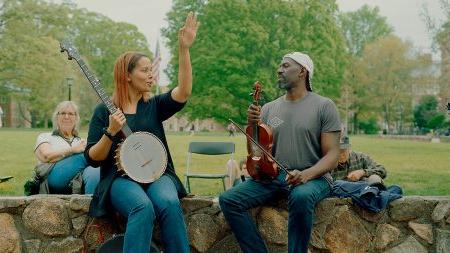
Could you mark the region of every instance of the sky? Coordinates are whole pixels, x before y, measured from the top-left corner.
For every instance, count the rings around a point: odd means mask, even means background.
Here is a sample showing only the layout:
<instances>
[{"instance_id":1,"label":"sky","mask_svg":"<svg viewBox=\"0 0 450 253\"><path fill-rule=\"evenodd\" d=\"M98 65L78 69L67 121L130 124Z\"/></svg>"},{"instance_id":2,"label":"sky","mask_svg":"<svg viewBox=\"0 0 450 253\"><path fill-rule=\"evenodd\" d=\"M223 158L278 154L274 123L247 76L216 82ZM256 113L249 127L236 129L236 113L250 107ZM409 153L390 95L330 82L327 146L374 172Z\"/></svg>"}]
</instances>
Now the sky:
<instances>
[{"instance_id":1,"label":"sky","mask_svg":"<svg viewBox=\"0 0 450 253\"><path fill-rule=\"evenodd\" d=\"M100 13L116 21L122 21L136 25L141 32L145 35L152 51L155 50L157 40L161 40L161 53L162 55L161 70L165 69L170 58L170 53L164 44L164 40L160 33L160 29L167 26L166 13L171 9L172 0L129 0L125 1L119 0L72 0L81 8L85 8L91 11ZM421 15L423 9L423 5L426 4L432 16L439 18L444 16L440 10L439 0L336 0L340 10L345 12L350 11L354 11L366 4L372 7L377 6L380 10L380 15L385 16L388 22L394 29L394 33L402 39L411 41L415 47L422 51L431 53L431 39ZM161 85L168 84L169 82L165 74L161 71ZM434 58L437 58L437 54L434 54Z\"/></svg>"}]
</instances>

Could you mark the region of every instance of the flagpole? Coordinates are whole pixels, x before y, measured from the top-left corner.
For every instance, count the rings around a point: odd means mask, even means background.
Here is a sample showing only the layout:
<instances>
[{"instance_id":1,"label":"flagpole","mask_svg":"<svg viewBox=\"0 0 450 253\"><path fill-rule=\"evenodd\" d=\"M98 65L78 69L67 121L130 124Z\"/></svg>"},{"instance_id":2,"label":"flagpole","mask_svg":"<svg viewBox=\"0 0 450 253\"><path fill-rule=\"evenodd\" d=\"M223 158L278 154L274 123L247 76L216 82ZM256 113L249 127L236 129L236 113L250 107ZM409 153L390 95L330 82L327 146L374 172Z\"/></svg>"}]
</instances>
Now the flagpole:
<instances>
[{"instance_id":1,"label":"flagpole","mask_svg":"<svg viewBox=\"0 0 450 253\"><path fill-rule=\"evenodd\" d=\"M158 95L160 94L159 75L159 68L161 60L159 40L159 39L158 37L156 45L154 58L153 63L153 74L156 86L156 95Z\"/></svg>"}]
</instances>

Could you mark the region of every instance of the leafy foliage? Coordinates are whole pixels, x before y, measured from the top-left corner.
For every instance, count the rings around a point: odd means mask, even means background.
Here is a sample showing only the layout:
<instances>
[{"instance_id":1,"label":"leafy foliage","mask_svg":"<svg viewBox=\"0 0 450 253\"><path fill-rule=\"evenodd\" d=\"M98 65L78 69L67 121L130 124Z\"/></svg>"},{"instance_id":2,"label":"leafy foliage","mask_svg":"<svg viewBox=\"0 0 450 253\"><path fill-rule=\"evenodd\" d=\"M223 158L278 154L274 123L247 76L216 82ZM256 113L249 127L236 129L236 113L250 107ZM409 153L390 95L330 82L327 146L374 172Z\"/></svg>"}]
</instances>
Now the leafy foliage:
<instances>
[{"instance_id":1,"label":"leafy foliage","mask_svg":"<svg viewBox=\"0 0 450 253\"><path fill-rule=\"evenodd\" d=\"M411 90L411 86L414 80L411 74L417 65L418 56L412 56L412 45L394 36L388 36L366 46L362 58L356 61L354 72L354 82L352 86L355 90L357 97L356 103L360 105L358 109L361 116L371 117L375 111L380 113L383 119L386 128L390 128L395 121L400 120L401 116L410 114L410 105L412 97Z\"/></svg>"},{"instance_id":2,"label":"leafy foliage","mask_svg":"<svg viewBox=\"0 0 450 253\"><path fill-rule=\"evenodd\" d=\"M339 96L339 88L345 63L344 40L335 19L337 7L334 1L315 1L229 0L196 1L192 0L177 0L168 15L169 25L163 32L173 56L168 73L173 83L176 83L176 74L178 67L176 33L181 24L181 18L186 16L187 11L192 10L197 12L201 23L196 42L191 50L194 79L193 95L186 110L190 117L206 118L211 117L223 122L231 118L241 123L245 121L247 108L251 100L249 95L253 84L257 79L264 85L265 99L270 101L282 93L274 87L277 67L283 55L292 51L308 52L315 64L315 71L313 81L314 91L335 98Z\"/></svg>"},{"instance_id":3,"label":"leafy foliage","mask_svg":"<svg viewBox=\"0 0 450 253\"><path fill-rule=\"evenodd\" d=\"M392 33L393 29L387 22L385 17L380 16L378 7L371 8L367 5L363 5L361 8L354 12L341 13L339 16L339 21L347 42L348 50L351 55L357 56L361 56L366 45L375 41Z\"/></svg>"},{"instance_id":4,"label":"leafy foliage","mask_svg":"<svg viewBox=\"0 0 450 253\"><path fill-rule=\"evenodd\" d=\"M67 77L74 77L73 100L84 106L81 110L82 120L86 121L90 117L92 109L97 100L90 88L87 80L74 62L69 62L64 55L59 53L59 41L63 39L69 39L73 41L79 52L102 81L103 85L110 91L112 86L112 72L115 59L122 53L130 50L141 51L150 55L145 37L137 29L134 25L115 22L105 16L82 9L78 9L72 4L65 2L59 5L39 0L5 0L0 11L0 74L0 90L27 104L31 111L34 125L44 121L46 126L57 103L67 99L68 88L66 82Z\"/></svg>"},{"instance_id":5,"label":"leafy foliage","mask_svg":"<svg viewBox=\"0 0 450 253\"><path fill-rule=\"evenodd\" d=\"M438 110L439 101L436 96L427 95L422 97L418 105L415 106L414 111L414 121L417 127L426 132L427 132L431 129L439 129L445 126L446 119L446 115Z\"/></svg>"}]
</instances>

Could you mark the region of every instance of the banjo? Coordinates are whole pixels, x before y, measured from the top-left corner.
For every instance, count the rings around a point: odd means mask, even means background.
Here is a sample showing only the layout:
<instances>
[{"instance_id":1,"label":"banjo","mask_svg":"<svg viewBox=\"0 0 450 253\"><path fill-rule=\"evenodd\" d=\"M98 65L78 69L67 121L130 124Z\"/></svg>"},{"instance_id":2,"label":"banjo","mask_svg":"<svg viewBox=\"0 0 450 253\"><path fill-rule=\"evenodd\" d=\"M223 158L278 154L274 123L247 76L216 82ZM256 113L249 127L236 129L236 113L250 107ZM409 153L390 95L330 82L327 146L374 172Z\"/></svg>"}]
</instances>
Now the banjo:
<instances>
[{"instance_id":1,"label":"banjo","mask_svg":"<svg viewBox=\"0 0 450 253\"><path fill-rule=\"evenodd\" d=\"M161 177L165 170L167 165L167 152L161 140L151 133L145 132L132 132L129 126L125 123L121 130L121 132L125 139L118 147L115 151L116 164L118 168L118 172L124 176L128 176L133 180L140 183L150 183L155 181ZM105 105L111 114L115 113L117 109L105 91L101 86L99 79L89 70L85 62L81 58L77 51L71 43L67 42L60 42L61 52L67 51L69 61L75 59L78 64L90 83L94 90Z\"/></svg>"}]
</instances>

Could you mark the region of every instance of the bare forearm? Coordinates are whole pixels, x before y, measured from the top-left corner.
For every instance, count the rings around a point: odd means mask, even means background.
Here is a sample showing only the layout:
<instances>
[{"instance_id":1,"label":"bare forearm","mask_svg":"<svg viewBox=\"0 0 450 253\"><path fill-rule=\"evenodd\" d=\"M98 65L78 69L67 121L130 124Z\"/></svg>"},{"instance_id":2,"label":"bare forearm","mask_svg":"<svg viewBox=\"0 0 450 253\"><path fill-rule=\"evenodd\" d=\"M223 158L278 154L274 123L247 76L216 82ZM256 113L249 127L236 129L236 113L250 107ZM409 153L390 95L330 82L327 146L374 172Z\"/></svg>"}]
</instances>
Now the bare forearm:
<instances>
[{"instance_id":1,"label":"bare forearm","mask_svg":"<svg viewBox=\"0 0 450 253\"><path fill-rule=\"evenodd\" d=\"M37 150L36 153L37 158L42 162L50 163L56 162L62 159L75 153L72 147L70 147L68 148L54 151L46 150Z\"/></svg>"},{"instance_id":2,"label":"bare forearm","mask_svg":"<svg viewBox=\"0 0 450 253\"><path fill-rule=\"evenodd\" d=\"M179 83L177 88L175 88L175 95L174 99L179 102L185 102L192 93L192 68L190 58L189 48L181 47L180 45L179 52L179 66L178 81Z\"/></svg>"},{"instance_id":3,"label":"bare forearm","mask_svg":"<svg viewBox=\"0 0 450 253\"><path fill-rule=\"evenodd\" d=\"M330 151L323 157L313 166L306 170L310 170L312 179L317 178L323 175L337 167L338 162L338 158L339 152L334 151Z\"/></svg>"},{"instance_id":4,"label":"bare forearm","mask_svg":"<svg viewBox=\"0 0 450 253\"><path fill-rule=\"evenodd\" d=\"M102 161L106 159L107 158L111 148L112 144L112 142L107 136L103 135L101 139L93 146L89 149L89 156L92 160L97 161Z\"/></svg>"}]
</instances>

